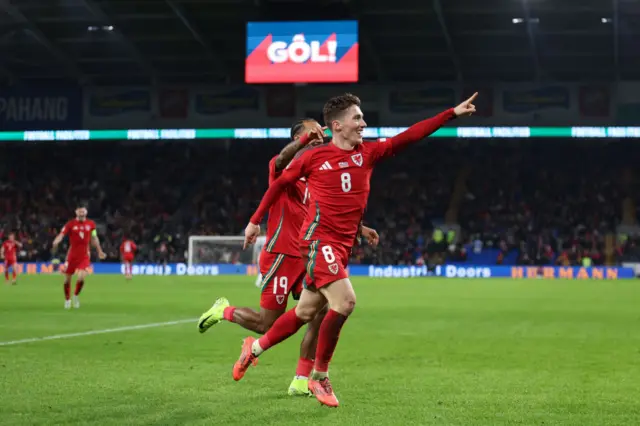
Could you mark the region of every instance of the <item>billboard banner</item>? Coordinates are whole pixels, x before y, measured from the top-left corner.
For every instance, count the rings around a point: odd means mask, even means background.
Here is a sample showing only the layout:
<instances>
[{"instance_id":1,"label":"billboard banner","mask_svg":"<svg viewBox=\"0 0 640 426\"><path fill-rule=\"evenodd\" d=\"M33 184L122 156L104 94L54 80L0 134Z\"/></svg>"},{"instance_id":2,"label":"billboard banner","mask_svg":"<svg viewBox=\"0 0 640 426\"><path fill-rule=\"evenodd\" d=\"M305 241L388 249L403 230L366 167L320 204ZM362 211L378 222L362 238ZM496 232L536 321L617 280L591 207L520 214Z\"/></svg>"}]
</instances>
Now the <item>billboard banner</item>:
<instances>
[{"instance_id":1,"label":"billboard banner","mask_svg":"<svg viewBox=\"0 0 640 426\"><path fill-rule=\"evenodd\" d=\"M211 116L226 114L235 111L244 111L249 110L256 111L260 109L260 103L261 92L252 87L239 87L218 92L200 91L195 92L194 107L196 113L200 115Z\"/></svg>"},{"instance_id":2,"label":"billboard banner","mask_svg":"<svg viewBox=\"0 0 640 426\"><path fill-rule=\"evenodd\" d=\"M139 112L148 113L151 111L151 92L146 89L130 89L132 90L101 92L103 93L92 93L89 98L89 115L96 117L111 117Z\"/></svg>"},{"instance_id":3,"label":"billboard banner","mask_svg":"<svg viewBox=\"0 0 640 426\"><path fill-rule=\"evenodd\" d=\"M608 86L603 85L601 86L581 86L579 89L579 101L580 113L582 117L609 117L610 115L611 94Z\"/></svg>"},{"instance_id":4,"label":"billboard banner","mask_svg":"<svg viewBox=\"0 0 640 426\"><path fill-rule=\"evenodd\" d=\"M571 99L570 92L566 86L548 86L523 90L505 90L503 93L503 111L510 113L528 113L546 109L563 109L568 110L571 105Z\"/></svg>"},{"instance_id":5,"label":"billboard banner","mask_svg":"<svg viewBox=\"0 0 640 426\"><path fill-rule=\"evenodd\" d=\"M248 22L247 29L245 76L245 83L345 83L358 81L358 21L296 21L294 22Z\"/></svg>"},{"instance_id":6,"label":"billboard banner","mask_svg":"<svg viewBox=\"0 0 640 426\"><path fill-rule=\"evenodd\" d=\"M149 264L134 264L131 272L135 275L164 276L167 275L190 276L242 275L257 275L257 267L250 265L220 264L198 265L190 267L184 263L176 263L167 265ZM19 263L17 269L18 273L30 275L47 274L60 274L58 267L50 263L36 262L30 263ZM92 264L88 272L94 274L124 274L124 265L117 263L107 263L100 262ZM0 274L4 272L4 265L0 263Z\"/></svg>"},{"instance_id":7,"label":"billboard banner","mask_svg":"<svg viewBox=\"0 0 640 426\"><path fill-rule=\"evenodd\" d=\"M155 107L156 90L148 87L120 87L100 88L96 87L86 89L84 95L84 125L90 129L108 129L128 127L146 128L152 127Z\"/></svg>"},{"instance_id":8,"label":"billboard banner","mask_svg":"<svg viewBox=\"0 0 640 426\"><path fill-rule=\"evenodd\" d=\"M159 117L163 119L186 119L188 115L189 101L189 92L187 88L162 88L157 95L158 111Z\"/></svg>"},{"instance_id":9,"label":"billboard banner","mask_svg":"<svg viewBox=\"0 0 640 426\"><path fill-rule=\"evenodd\" d=\"M4 88L0 94L0 127L4 130L49 130L82 129L82 90L77 87L40 88L34 87L23 87Z\"/></svg>"},{"instance_id":10,"label":"billboard banner","mask_svg":"<svg viewBox=\"0 0 640 426\"><path fill-rule=\"evenodd\" d=\"M558 267L552 266L534 267L512 266L488 266L465 264L450 264L435 267L431 270L425 266L383 265L353 265L348 268L349 275L378 278L408 278L431 277L456 278L472 278L476 279L497 278L528 279L611 280L636 278L635 270L631 267ZM183 262L164 265L152 264L133 264L132 271L133 275L166 276L172 275L181 276L257 275L258 269L256 265L229 264L208 264L189 266ZM23 263L18 265L18 272L22 274L50 274L59 273L57 267L49 263ZM90 272L96 274L124 274L124 266L118 263L104 263L100 262L92 265ZM0 263L0 274L4 272L4 266Z\"/></svg>"},{"instance_id":11,"label":"billboard banner","mask_svg":"<svg viewBox=\"0 0 640 426\"><path fill-rule=\"evenodd\" d=\"M443 110L456 105L456 92L454 88L450 87L437 87L433 88L418 89L412 88L394 89L389 92L389 108L392 113L410 113L434 110Z\"/></svg>"},{"instance_id":12,"label":"billboard banner","mask_svg":"<svg viewBox=\"0 0 640 426\"><path fill-rule=\"evenodd\" d=\"M497 278L530 279L568 279L577 280L586 279L611 280L635 278L635 274L633 268L621 267L560 267L550 266L534 267L512 266L488 266L468 264L450 264L437 266L431 271L425 266L392 266L354 265L349 268L350 275L355 276L359 275L380 278L405 278L430 276L450 278L472 278L476 279Z\"/></svg>"}]
</instances>

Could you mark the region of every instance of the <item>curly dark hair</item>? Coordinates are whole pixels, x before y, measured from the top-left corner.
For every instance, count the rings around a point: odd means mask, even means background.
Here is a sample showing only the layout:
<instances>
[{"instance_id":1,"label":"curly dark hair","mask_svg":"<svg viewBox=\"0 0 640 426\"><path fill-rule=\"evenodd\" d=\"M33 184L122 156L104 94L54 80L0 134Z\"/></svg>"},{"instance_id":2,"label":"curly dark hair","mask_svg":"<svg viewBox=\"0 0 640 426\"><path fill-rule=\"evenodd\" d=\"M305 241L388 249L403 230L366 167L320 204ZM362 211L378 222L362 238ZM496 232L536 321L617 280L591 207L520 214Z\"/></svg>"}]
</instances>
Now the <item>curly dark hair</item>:
<instances>
[{"instance_id":1,"label":"curly dark hair","mask_svg":"<svg viewBox=\"0 0 640 426\"><path fill-rule=\"evenodd\" d=\"M297 120L291 128L290 133L291 140L295 139L296 136L304 129L305 123L312 122L316 122L316 120L312 118L304 118Z\"/></svg>"},{"instance_id":2,"label":"curly dark hair","mask_svg":"<svg viewBox=\"0 0 640 426\"><path fill-rule=\"evenodd\" d=\"M360 107L361 103L360 99L356 96L350 93L345 93L345 94L334 97L328 100L323 107L323 118L326 126L331 127L331 122L339 117L346 110L353 105Z\"/></svg>"}]
</instances>

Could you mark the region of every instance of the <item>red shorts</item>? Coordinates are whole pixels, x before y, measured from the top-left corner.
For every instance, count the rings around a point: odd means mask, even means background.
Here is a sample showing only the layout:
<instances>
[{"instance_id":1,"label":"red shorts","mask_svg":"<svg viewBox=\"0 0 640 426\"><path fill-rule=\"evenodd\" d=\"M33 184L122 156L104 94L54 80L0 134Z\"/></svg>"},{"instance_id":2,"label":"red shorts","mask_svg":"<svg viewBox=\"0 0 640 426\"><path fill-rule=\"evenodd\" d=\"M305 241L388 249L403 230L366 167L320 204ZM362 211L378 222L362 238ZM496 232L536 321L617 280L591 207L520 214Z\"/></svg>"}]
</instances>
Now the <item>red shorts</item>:
<instances>
[{"instance_id":1,"label":"red shorts","mask_svg":"<svg viewBox=\"0 0 640 426\"><path fill-rule=\"evenodd\" d=\"M330 243L323 243L319 240L302 242L302 251L305 258L306 270L305 287L310 287L318 289L341 279L348 278L346 269L348 262L350 252L350 248L340 244Z\"/></svg>"},{"instance_id":2,"label":"red shorts","mask_svg":"<svg viewBox=\"0 0 640 426\"><path fill-rule=\"evenodd\" d=\"M126 263L132 263L134 260L134 255L132 254L128 255L123 255L122 257L122 261Z\"/></svg>"},{"instance_id":3,"label":"red shorts","mask_svg":"<svg viewBox=\"0 0 640 426\"><path fill-rule=\"evenodd\" d=\"M67 260L61 269L62 272L67 275L73 275L77 271L84 271L88 270L91 265L90 258L84 258L82 259L67 259Z\"/></svg>"},{"instance_id":4,"label":"red shorts","mask_svg":"<svg viewBox=\"0 0 640 426\"><path fill-rule=\"evenodd\" d=\"M305 274L304 259L281 254L267 252L263 250L260 255L259 264L261 273L263 277L260 307L264 309L275 310L283 310L286 308L289 294L293 294L294 299L298 298L302 290L302 282Z\"/></svg>"},{"instance_id":5,"label":"red shorts","mask_svg":"<svg viewBox=\"0 0 640 426\"><path fill-rule=\"evenodd\" d=\"M5 266L5 270L12 267L15 268L19 265L17 265L17 260L15 259L5 259L4 266Z\"/></svg>"}]
</instances>

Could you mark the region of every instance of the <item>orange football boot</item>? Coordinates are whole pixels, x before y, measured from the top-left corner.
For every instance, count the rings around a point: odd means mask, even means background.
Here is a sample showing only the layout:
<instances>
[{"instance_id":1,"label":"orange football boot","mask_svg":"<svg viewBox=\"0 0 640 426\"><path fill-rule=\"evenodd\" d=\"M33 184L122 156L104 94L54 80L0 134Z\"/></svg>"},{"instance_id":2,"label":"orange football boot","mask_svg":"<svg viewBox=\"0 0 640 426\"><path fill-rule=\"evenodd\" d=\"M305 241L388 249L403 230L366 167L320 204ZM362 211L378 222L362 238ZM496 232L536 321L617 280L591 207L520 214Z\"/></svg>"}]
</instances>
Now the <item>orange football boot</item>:
<instances>
[{"instance_id":1,"label":"orange football boot","mask_svg":"<svg viewBox=\"0 0 640 426\"><path fill-rule=\"evenodd\" d=\"M256 339L253 337L248 337L244 339L240 356L234 365L233 370L233 377L236 382L242 379L250 365L256 366L258 363L258 358L252 352L252 345Z\"/></svg>"},{"instance_id":2,"label":"orange football boot","mask_svg":"<svg viewBox=\"0 0 640 426\"><path fill-rule=\"evenodd\" d=\"M310 392L316 397L321 404L331 407L339 407L339 402L334 393L330 382L328 377L318 380L309 379L308 387Z\"/></svg>"}]
</instances>

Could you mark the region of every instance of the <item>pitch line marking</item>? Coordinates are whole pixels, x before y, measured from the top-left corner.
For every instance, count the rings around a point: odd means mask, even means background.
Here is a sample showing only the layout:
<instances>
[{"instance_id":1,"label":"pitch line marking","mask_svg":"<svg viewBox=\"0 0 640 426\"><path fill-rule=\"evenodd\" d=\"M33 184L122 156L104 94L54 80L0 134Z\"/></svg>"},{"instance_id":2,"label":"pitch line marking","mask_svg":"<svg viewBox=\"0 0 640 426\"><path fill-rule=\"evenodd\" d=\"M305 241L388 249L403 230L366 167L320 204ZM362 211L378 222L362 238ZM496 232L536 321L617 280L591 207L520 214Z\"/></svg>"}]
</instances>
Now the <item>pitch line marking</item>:
<instances>
[{"instance_id":1,"label":"pitch line marking","mask_svg":"<svg viewBox=\"0 0 640 426\"><path fill-rule=\"evenodd\" d=\"M196 317L193 319L186 319L173 321L153 323L139 325L127 326L82 332L62 334L16 340L0 342L0 346L7 346L46 341L70 338L96 335L103 334L137 330L175 325L198 321Z\"/></svg>"}]
</instances>

